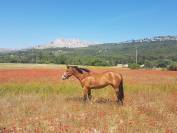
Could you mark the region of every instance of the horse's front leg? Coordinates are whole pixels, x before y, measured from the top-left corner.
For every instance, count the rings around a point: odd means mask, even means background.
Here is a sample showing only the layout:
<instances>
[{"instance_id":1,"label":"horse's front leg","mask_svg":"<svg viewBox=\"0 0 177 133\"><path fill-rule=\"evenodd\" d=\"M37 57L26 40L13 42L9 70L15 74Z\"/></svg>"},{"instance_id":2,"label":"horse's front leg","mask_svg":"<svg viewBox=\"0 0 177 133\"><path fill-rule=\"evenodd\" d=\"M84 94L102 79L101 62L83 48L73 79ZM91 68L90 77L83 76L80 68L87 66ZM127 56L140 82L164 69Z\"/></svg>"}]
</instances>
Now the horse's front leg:
<instances>
[{"instance_id":1,"label":"horse's front leg","mask_svg":"<svg viewBox=\"0 0 177 133\"><path fill-rule=\"evenodd\" d=\"M88 92L88 98L91 102L92 95L91 94L91 89L89 89Z\"/></svg>"},{"instance_id":2,"label":"horse's front leg","mask_svg":"<svg viewBox=\"0 0 177 133\"><path fill-rule=\"evenodd\" d=\"M83 100L86 101L89 99L91 99L91 90L89 88L85 87L83 89Z\"/></svg>"}]
</instances>

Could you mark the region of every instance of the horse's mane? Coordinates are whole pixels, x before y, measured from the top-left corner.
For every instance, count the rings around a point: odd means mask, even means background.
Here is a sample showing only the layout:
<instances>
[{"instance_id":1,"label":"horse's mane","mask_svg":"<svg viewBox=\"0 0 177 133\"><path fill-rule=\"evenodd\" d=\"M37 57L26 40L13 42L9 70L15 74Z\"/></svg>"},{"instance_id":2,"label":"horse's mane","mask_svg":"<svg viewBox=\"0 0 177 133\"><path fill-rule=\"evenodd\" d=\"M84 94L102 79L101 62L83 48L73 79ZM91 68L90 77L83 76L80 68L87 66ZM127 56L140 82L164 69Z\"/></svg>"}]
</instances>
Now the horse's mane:
<instances>
[{"instance_id":1,"label":"horse's mane","mask_svg":"<svg viewBox=\"0 0 177 133\"><path fill-rule=\"evenodd\" d=\"M86 68L81 68L77 66L71 66L74 68L80 73L82 74L85 73L83 72L90 73L90 70Z\"/></svg>"},{"instance_id":2,"label":"horse's mane","mask_svg":"<svg viewBox=\"0 0 177 133\"><path fill-rule=\"evenodd\" d=\"M89 73L91 71L89 69L85 68L78 68L84 71L85 72Z\"/></svg>"}]
</instances>

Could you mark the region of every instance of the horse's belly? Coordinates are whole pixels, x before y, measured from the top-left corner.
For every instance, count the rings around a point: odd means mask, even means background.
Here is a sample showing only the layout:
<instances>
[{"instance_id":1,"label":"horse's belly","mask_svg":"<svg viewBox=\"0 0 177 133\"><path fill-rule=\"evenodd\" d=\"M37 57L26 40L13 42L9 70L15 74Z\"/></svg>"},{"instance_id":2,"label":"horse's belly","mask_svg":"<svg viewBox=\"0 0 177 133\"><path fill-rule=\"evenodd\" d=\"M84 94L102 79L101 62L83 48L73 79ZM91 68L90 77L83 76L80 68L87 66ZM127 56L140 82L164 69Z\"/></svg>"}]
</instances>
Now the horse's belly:
<instances>
[{"instance_id":1,"label":"horse's belly","mask_svg":"<svg viewBox=\"0 0 177 133\"><path fill-rule=\"evenodd\" d=\"M94 89L100 89L109 85L110 84L104 84L100 85L91 85L91 87L89 88Z\"/></svg>"},{"instance_id":2,"label":"horse's belly","mask_svg":"<svg viewBox=\"0 0 177 133\"><path fill-rule=\"evenodd\" d=\"M104 77L102 78L98 77L100 78L96 77L98 78L92 77L90 77L90 78L86 80L86 84L89 88L94 89L99 89L107 86L111 84L106 80L108 79Z\"/></svg>"}]
</instances>

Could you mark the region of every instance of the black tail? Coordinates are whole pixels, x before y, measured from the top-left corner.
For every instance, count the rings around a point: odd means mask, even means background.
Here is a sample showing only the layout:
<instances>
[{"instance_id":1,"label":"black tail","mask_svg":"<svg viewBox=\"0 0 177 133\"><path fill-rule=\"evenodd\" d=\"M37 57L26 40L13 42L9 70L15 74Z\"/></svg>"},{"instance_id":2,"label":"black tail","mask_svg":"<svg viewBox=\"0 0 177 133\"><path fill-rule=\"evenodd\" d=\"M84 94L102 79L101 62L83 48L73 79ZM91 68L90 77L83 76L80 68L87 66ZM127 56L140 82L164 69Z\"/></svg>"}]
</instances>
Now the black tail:
<instances>
[{"instance_id":1,"label":"black tail","mask_svg":"<svg viewBox=\"0 0 177 133\"><path fill-rule=\"evenodd\" d=\"M120 100L123 106L124 95L123 82L123 77L119 86L118 100L119 102Z\"/></svg>"}]
</instances>

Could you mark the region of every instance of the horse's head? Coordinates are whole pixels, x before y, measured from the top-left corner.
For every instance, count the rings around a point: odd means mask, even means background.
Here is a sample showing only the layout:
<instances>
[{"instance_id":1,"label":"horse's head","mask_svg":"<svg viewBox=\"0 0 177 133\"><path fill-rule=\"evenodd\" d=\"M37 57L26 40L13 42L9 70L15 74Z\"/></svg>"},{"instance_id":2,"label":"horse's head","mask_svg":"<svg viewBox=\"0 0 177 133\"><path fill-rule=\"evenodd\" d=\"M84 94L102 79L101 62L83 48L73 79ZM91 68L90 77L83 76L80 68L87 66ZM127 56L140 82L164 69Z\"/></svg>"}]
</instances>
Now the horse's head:
<instances>
[{"instance_id":1,"label":"horse's head","mask_svg":"<svg viewBox=\"0 0 177 133\"><path fill-rule=\"evenodd\" d=\"M67 79L73 75L78 74L90 73L90 70L89 70L85 68L81 68L77 66L67 66L67 68L65 72L63 73L62 78L63 80Z\"/></svg>"},{"instance_id":2,"label":"horse's head","mask_svg":"<svg viewBox=\"0 0 177 133\"><path fill-rule=\"evenodd\" d=\"M67 68L65 72L64 72L62 76L62 80L65 80L72 76L74 73L74 68L78 67L76 66L69 66L65 67Z\"/></svg>"}]
</instances>

